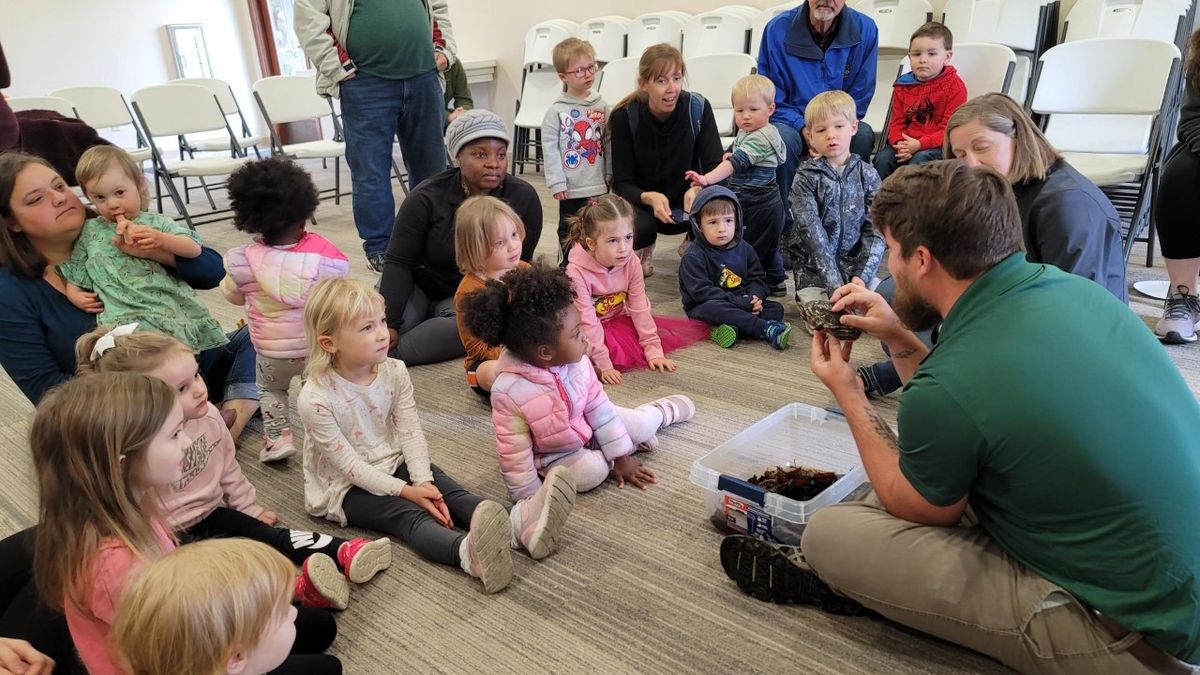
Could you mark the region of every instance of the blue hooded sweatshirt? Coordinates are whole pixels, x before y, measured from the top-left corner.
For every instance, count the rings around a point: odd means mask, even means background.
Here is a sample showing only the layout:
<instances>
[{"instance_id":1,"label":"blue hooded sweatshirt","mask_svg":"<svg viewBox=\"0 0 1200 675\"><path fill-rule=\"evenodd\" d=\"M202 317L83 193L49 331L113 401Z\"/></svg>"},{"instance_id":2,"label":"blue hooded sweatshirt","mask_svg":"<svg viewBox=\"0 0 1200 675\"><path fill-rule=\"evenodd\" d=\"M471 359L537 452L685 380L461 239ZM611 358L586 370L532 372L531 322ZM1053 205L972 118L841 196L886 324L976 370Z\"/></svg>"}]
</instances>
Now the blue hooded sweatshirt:
<instances>
[{"instance_id":1,"label":"blue hooded sweatshirt","mask_svg":"<svg viewBox=\"0 0 1200 675\"><path fill-rule=\"evenodd\" d=\"M694 200L690 218L695 241L686 251L680 262L678 276L682 303L686 313L702 303L712 300L727 300L751 312L751 296L765 299L769 297L766 275L754 250L743 238L743 225L741 208L735 194L726 187L715 185L704 188ZM699 214L706 203L715 198L726 198L735 204L735 233L733 239L722 249L708 243L701 230Z\"/></svg>"}]
</instances>

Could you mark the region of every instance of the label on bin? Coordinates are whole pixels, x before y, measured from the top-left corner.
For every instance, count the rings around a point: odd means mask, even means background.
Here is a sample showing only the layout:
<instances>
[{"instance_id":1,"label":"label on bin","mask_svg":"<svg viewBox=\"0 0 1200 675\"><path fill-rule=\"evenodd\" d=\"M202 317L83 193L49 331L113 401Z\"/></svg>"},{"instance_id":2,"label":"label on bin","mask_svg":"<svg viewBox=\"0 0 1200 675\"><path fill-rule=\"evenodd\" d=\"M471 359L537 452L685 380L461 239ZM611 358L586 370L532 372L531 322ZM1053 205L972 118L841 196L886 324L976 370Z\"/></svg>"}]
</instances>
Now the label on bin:
<instances>
[{"instance_id":1,"label":"label on bin","mask_svg":"<svg viewBox=\"0 0 1200 675\"><path fill-rule=\"evenodd\" d=\"M727 525L731 528L757 538L768 540L772 539L772 517L756 505L745 501L733 495L726 493L723 497L724 512Z\"/></svg>"}]
</instances>

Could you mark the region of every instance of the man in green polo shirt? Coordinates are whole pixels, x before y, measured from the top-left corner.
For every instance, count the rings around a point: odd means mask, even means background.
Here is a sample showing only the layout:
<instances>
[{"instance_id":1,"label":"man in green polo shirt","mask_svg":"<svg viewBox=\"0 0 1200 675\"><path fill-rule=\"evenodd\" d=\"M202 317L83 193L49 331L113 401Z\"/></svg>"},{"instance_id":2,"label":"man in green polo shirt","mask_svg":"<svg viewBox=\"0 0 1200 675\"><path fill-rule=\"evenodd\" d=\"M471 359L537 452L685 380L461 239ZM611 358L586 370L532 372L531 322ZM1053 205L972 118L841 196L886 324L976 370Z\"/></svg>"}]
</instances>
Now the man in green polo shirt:
<instances>
[{"instance_id":1,"label":"man in green polo shirt","mask_svg":"<svg viewBox=\"0 0 1200 675\"><path fill-rule=\"evenodd\" d=\"M874 491L866 501L832 506L813 515L799 551L732 536L722 544L722 565L739 586L763 599L809 603L840 611L867 608L901 623L989 655L1022 672L1088 673L1187 672L1200 656L1200 405L1146 325L1102 287L1051 266L1026 262L1017 207L1008 183L991 169L950 161L903 168L885 183L872 205L873 220L887 238L890 270L898 283L894 312L879 295L851 285L834 293L835 309L856 312L842 320L887 343L905 385L900 401L897 437L873 408L849 362L851 347L821 333L814 336L811 366L845 412ZM930 352L910 331L929 327L942 320L938 344Z\"/></svg>"}]
</instances>

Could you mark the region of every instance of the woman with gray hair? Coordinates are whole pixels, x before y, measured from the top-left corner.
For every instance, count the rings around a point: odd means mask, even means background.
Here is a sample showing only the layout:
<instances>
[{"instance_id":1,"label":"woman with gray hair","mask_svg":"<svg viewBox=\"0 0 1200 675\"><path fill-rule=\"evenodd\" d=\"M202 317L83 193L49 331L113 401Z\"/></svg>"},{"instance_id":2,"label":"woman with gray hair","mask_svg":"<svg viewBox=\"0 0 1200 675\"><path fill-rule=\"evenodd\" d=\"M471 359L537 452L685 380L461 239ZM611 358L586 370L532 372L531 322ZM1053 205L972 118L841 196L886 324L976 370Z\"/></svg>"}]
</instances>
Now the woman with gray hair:
<instances>
[{"instance_id":1,"label":"woman with gray hair","mask_svg":"<svg viewBox=\"0 0 1200 675\"><path fill-rule=\"evenodd\" d=\"M457 209L468 196L489 195L508 203L521 218L526 232L521 258L529 262L540 237L543 215L541 203L532 185L508 173L507 151L511 141L502 118L490 111L477 109L465 112L446 128L445 144L456 166L424 180L410 192L399 208L385 259L380 291L384 296L393 356L412 366L444 361L463 356L465 352L457 330L453 296L462 278L455 259L454 222Z\"/></svg>"}]
</instances>

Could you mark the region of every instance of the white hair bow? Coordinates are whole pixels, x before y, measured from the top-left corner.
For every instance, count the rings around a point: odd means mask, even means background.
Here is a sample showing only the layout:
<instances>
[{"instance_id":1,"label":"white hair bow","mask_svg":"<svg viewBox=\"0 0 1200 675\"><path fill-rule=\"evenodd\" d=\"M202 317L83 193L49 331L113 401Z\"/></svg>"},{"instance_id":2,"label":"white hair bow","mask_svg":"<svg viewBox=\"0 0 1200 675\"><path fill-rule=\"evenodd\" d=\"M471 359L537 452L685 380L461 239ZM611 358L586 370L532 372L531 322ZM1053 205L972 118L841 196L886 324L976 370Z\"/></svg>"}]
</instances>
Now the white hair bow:
<instances>
[{"instance_id":1,"label":"white hair bow","mask_svg":"<svg viewBox=\"0 0 1200 675\"><path fill-rule=\"evenodd\" d=\"M139 324L135 322L118 326L109 331L96 342L91 353L90 358L94 360L100 357L107 351L115 346L115 338L132 334L137 328Z\"/></svg>"}]
</instances>

